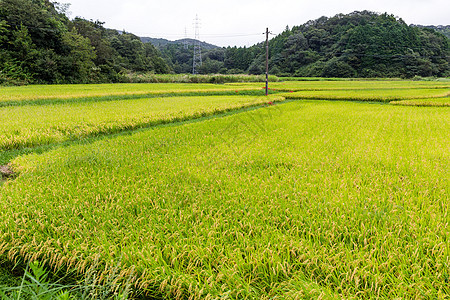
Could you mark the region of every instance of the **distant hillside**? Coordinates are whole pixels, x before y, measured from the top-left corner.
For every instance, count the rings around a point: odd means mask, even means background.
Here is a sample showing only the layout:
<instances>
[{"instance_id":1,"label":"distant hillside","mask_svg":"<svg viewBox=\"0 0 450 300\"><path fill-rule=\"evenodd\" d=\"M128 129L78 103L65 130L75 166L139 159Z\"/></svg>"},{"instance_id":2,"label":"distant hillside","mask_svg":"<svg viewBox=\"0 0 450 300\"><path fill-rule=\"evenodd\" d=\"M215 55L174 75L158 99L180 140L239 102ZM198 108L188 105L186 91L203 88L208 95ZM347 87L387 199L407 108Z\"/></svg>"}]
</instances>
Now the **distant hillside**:
<instances>
[{"instance_id":1,"label":"distant hillside","mask_svg":"<svg viewBox=\"0 0 450 300\"><path fill-rule=\"evenodd\" d=\"M271 74L289 75L309 77L395 77L410 78L416 76L426 77L430 76L445 77L450 75L450 42L447 37L432 30L415 26L408 26L402 19L386 13L382 14L368 11L356 11L349 14L338 14L331 18L325 17L309 21L302 25L287 29L269 42L270 54L270 60L269 65ZM262 73L264 69L264 54L260 53L248 66L248 73ZM237 62L240 57L227 54L226 58ZM442 32L443 26L435 26ZM233 65L226 65L227 68L233 68Z\"/></svg>"},{"instance_id":2,"label":"distant hillside","mask_svg":"<svg viewBox=\"0 0 450 300\"><path fill-rule=\"evenodd\" d=\"M123 75L131 72L172 73L193 73L194 42L200 42L193 39L182 39L174 41L158 38L140 37L124 31L104 28L102 22L75 18L71 20L57 9L50 0L0 0L0 84L118 82L126 79ZM407 25L402 19L386 13L382 14L368 11L356 11L349 14L339 14L332 17L323 17L289 28L271 39L269 43L269 73L273 75L307 77L394 77L411 78L415 76L430 77L450 77L450 25L434 26ZM262 42L250 47L220 47L201 41L202 64L194 71L203 74L239 74L263 74L265 70L265 48Z\"/></svg>"},{"instance_id":3,"label":"distant hillside","mask_svg":"<svg viewBox=\"0 0 450 300\"><path fill-rule=\"evenodd\" d=\"M368 11L356 11L349 14L339 14L332 17L323 17L289 28L269 41L269 73L273 75L307 77L394 77L411 78L415 76L430 76L445 77L450 75L450 41L446 36L437 32L448 33L448 26L408 26L402 19L386 13L382 14ZM265 46L260 43L250 47L237 47L217 48L210 50L202 50L203 65L198 70L201 74L213 73L238 73L263 74L265 70ZM181 41L159 47L162 56L175 73L184 73L192 71L193 47L185 49Z\"/></svg>"},{"instance_id":4,"label":"distant hillside","mask_svg":"<svg viewBox=\"0 0 450 300\"><path fill-rule=\"evenodd\" d=\"M196 40L187 38L188 39L181 39L173 41L161 38L142 37L140 38L143 43L150 43L156 47L160 48L169 45L176 44L180 44L184 45L185 41L188 45L192 45L194 44ZM212 49L219 48L218 46L214 45L204 42L200 42L200 45L202 49L210 50Z\"/></svg>"},{"instance_id":5,"label":"distant hillside","mask_svg":"<svg viewBox=\"0 0 450 300\"><path fill-rule=\"evenodd\" d=\"M218 48L220 48L220 47L215 45L200 41L200 45L202 49L210 50ZM175 43L182 44L185 42L189 45L195 45L193 44L197 41L195 39L191 39L188 38L184 39L176 40Z\"/></svg>"},{"instance_id":6,"label":"distant hillside","mask_svg":"<svg viewBox=\"0 0 450 300\"><path fill-rule=\"evenodd\" d=\"M450 38L450 25L436 25L438 26L430 25L411 25L420 28L425 28L432 29L443 34L448 38Z\"/></svg>"},{"instance_id":7,"label":"distant hillside","mask_svg":"<svg viewBox=\"0 0 450 300\"><path fill-rule=\"evenodd\" d=\"M154 45L155 47L159 47L164 46L168 44L173 44L174 42L175 41L166 40L168 39L158 38L144 37L140 37L141 41L144 43L150 43Z\"/></svg>"}]
</instances>

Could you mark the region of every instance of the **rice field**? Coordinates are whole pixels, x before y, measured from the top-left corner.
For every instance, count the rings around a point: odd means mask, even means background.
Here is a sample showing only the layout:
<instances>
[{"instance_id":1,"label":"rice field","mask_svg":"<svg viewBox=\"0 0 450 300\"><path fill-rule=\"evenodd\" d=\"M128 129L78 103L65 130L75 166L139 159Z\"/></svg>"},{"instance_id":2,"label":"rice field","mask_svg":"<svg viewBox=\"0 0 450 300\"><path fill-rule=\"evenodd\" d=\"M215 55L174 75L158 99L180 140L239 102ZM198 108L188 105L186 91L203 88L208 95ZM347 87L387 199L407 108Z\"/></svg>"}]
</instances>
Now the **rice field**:
<instances>
[{"instance_id":1,"label":"rice field","mask_svg":"<svg viewBox=\"0 0 450 300\"><path fill-rule=\"evenodd\" d=\"M445 97L443 98L434 98L424 99L408 100L392 101L389 103L395 105L412 106L440 106L444 107L446 106L450 106L450 97Z\"/></svg>"},{"instance_id":2,"label":"rice field","mask_svg":"<svg viewBox=\"0 0 450 300\"><path fill-rule=\"evenodd\" d=\"M0 108L9 125L0 125L4 133L22 130L20 124L35 128L36 136L59 123L77 134L77 124L89 123L92 128L146 119L146 128L106 139L95 139L83 144L74 143L26 155L18 155L9 162L16 175L0 185L0 258L10 261L41 261L51 268L78 272L80 277L93 267L97 268L102 279L112 274L112 266L121 266L115 280L119 282L132 282L136 292L158 299L447 299L450 295L450 170L450 108L443 106L416 106L388 105L396 91L399 99L430 102L441 101L448 91L440 82L411 90L381 83L380 87L361 91L361 86L368 82L351 82L356 87L343 91L326 91L328 82L321 82L323 90L314 92L320 100L297 97L289 101L279 101L298 92L272 95L268 98L242 95L128 99L90 103L69 103L56 105L5 107ZM191 123L177 122L225 110L236 110L233 115L217 115ZM159 122L170 122L173 126L156 126ZM260 107L249 111L238 109L249 106ZM106 136L111 132L107 130L95 134ZM417 82L400 82L404 87ZM334 95L333 101L326 100L326 95ZM57 137L47 143L60 143ZM304 82L288 82L299 86Z\"/></svg>"},{"instance_id":3,"label":"rice field","mask_svg":"<svg viewBox=\"0 0 450 300\"><path fill-rule=\"evenodd\" d=\"M392 90L396 91L404 89L408 90L413 89L450 89L450 80L442 81L413 81L399 80L395 81L385 80L364 80L354 81L344 80L320 81L314 80L316 81L295 81L273 82L270 83L270 88L274 90L287 92L294 91L310 91L333 90ZM232 83L228 85L235 85L241 87L248 87L261 88L265 85L261 83Z\"/></svg>"},{"instance_id":4,"label":"rice field","mask_svg":"<svg viewBox=\"0 0 450 300\"><path fill-rule=\"evenodd\" d=\"M450 88L436 89L373 89L357 90L353 89L347 90L332 90L310 91L301 91L284 94L287 99L302 99L325 100L336 100L359 101L371 101L388 102L396 100L409 100L416 99L439 98L447 97L447 102L450 95Z\"/></svg>"},{"instance_id":5,"label":"rice field","mask_svg":"<svg viewBox=\"0 0 450 300\"><path fill-rule=\"evenodd\" d=\"M22 148L72 140L109 133L108 134L166 123L191 119L223 112L230 110L284 100L281 96L272 95L268 97L242 96L203 96L150 98L94 102L79 102L51 105L13 106L0 108L0 119L9 121L0 124L0 150L18 149Z\"/></svg>"},{"instance_id":6,"label":"rice field","mask_svg":"<svg viewBox=\"0 0 450 300\"><path fill-rule=\"evenodd\" d=\"M0 102L23 101L50 99L74 99L86 97L118 96L137 95L154 95L170 93L208 92L246 90L251 90L255 88L241 84L225 85L211 84L163 83L151 83L147 84L141 83L136 84L84 84L62 85L40 85L13 87L0 87L1 95Z\"/></svg>"},{"instance_id":7,"label":"rice field","mask_svg":"<svg viewBox=\"0 0 450 300\"><path fill-rule=\"evenodd\" d=\"M217 84L199 84L177 83L150 83L148 84L141 83L137 84L89 84L67 85L39 85L15 87L0 87L1 94L0 99L0 103L38 100L51 99L55 100L66 99L76 99L90 97L96 97L127 96L134 95L138 96L147 95L159 95L169 93L224 92L229 92L255 90L260 90L264 87L264 83L239 83ZM328 90L363 90L368 89L372 90L383 89L393 90L404 89L450 89L450 81L444 81L440 82L438 81L289 81L285 82L270 82L271 89L279 91Z\"/></svg>"}]
</instances>

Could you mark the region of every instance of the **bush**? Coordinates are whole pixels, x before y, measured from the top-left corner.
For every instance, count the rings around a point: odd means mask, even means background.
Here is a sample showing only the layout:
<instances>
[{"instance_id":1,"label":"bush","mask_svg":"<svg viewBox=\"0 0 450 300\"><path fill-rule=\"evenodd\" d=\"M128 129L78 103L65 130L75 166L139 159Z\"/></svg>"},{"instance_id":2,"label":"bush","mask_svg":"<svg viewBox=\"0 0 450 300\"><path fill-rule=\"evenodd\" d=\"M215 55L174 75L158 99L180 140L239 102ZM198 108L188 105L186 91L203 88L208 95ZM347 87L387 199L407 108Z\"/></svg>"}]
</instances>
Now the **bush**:
<instances>
[{"instance_id":1,"label":"bush","mask_svg":"<svg viewBox=\"0 0 450 300\"><path fill-rule=\"evenodd\" d=\"M327 62L322 72L322 76L325 77L330 77L349 78L356 77L357 73L355 69L352 68L349 64L342 60L338 58L335 57L333 58Z\"/></svg>"}]
</instances>

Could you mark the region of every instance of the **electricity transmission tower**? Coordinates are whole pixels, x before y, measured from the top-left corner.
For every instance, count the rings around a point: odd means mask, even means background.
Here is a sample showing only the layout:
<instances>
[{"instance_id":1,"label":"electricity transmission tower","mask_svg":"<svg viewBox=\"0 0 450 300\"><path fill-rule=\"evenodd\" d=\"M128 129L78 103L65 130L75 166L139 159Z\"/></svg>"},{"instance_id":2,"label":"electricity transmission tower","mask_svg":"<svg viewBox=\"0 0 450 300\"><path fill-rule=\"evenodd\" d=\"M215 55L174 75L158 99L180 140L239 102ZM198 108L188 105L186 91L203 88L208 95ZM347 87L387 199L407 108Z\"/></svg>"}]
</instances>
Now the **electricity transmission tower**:
<instances>
[{"instance_id":1,"label":"electricity transmission tower","mask_svg":"<svg viewBox=\"0 0 450 300\"><path fill-rule=\"evenodd\" d=\"M188 49L188 43L187 34L187 30L185 26L185 33L184 40L183 45L184 43L184 49Z\"/></svg>"},{"instance_id":2,"label":"electricity transmission tower","mask_svg":"<svg viewBox=\"0 0 450 300\"><path fill-rule=\"evenodd\" d=\"M193 70L192 73L197 75L198 69L202 64L201 49L199 37L200 20L199 19L197 14L194 23L195 34L194 39L195 39L194 44L193 66Z\"/></svg>"}]
</instances>

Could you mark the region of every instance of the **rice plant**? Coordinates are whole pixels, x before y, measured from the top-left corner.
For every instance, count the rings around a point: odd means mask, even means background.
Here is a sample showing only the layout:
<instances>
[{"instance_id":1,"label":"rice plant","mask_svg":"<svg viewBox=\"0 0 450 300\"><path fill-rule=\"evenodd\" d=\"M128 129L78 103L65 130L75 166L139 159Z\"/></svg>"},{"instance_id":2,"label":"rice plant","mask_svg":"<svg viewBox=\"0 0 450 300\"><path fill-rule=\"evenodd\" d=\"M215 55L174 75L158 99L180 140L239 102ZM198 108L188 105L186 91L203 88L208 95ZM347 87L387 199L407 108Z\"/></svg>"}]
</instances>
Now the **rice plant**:
<instances>
[{"instance_id":1,"label":"rice plant","mask_svg":"<svg viewBox=\"0 0 450 300\"><path fill-rule=\"evenodd\" d=\"M450 96L450 88L444 88L440 89L435 88L431 89L378 89L374 90L370 89L358 90L355 89L339 90L303 91L296 92L285 94L281 94L288 99L302 99L325 100L336 100L359 101L367 101L388 102L396 100L427 99L425 98L442 98Z\"/></svg>"},{"instance_id":2,"label":"rice plant","mask_svg":"<svg viewBox=\"0 0 450 300\"><path fill-rule=\"evenodd\" d=\"M272 95L267 97L263 96L247 96L238 94L231 96L204 96L151 98L109 101L105 102L79 102L54 105L18 106L0 108L0 119L4 120L0 125L0 150L17 149L71 140L76 140L84 137L115 133L122 131L152 126L159 124L198 118L241 108L254 106L284 100L281 96Z\"/></svg>"},{"instance_id":3,"label":"rice plant","mask_svg":"<svg viewBox=\"0 0 450 300\"><path fill-rule=\"evenodd\" d=\"M422 99L408 100L392 101L389 103L393 105L412 106L427 106L442 107L446 107L450 106L450 97L446 97L444 98L436 98Z\"/></svg>"},{"instance_id":4,"label":"rice plant","mask_svg":"<svg viewBox=\"0 0 450 300\"><path fill-rule=\"evenodd\" d=\"M217 119L144 131L86 145L76 145L39 154L20 156L11 163L18 177L0 187L0 255L11 260L40 261L53 268L63 268L85 275L90 268L97 269L99 278L105 278L112 272L98 266L111 265L120 258L117 280L130 281L134 288L161 299L203 299L404 298L447 299L450 295L449 247L450 127L449 108L423 108L335 101L294 101Z\"/></svg>"},{"instance_id":5,"label":"rice plant","mask_svg":"<svg viewBox=\"0 0 450 300\"><path fill-rule=\"evenodd\" d=\"M13 87L0 87L0 102L13 101L26 101L44 99L73 99L87 97L117 96L159 94L175 93L210 92L225 91L246 90L255 88L239 84L235 85L213 84L198 84L176 83L172 84L162 83L152 83L150 84L88 84L56 85L36 85Z\"/></svg>"},{"instance_id":6,"label":"rice plant","mask_svg":"<svg viewBox=\"0 0 450 300\"><path fill-rule=\"evenodd\" d=\"M294 81L274 82L270 82L269 87L276 91L292 92L299 91L321 91L332 90L336 91L351 90L358 90L362 91L367 90L392 90L397 91L406 90L429 89L450 89L450 81L421 81L399 80L395 81L389 80L337 80L321 79L323 80L307 81ZM265 86L260 83L232 83L228 85L234 85L241 88L245 87L250 88L262 88Z\"/></svg>"}]
</instances>

